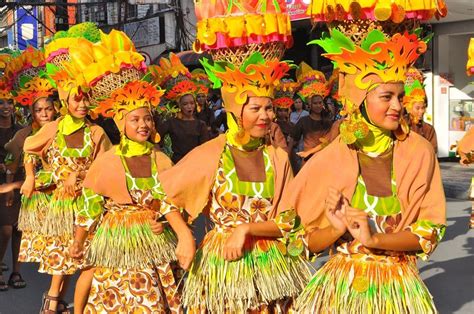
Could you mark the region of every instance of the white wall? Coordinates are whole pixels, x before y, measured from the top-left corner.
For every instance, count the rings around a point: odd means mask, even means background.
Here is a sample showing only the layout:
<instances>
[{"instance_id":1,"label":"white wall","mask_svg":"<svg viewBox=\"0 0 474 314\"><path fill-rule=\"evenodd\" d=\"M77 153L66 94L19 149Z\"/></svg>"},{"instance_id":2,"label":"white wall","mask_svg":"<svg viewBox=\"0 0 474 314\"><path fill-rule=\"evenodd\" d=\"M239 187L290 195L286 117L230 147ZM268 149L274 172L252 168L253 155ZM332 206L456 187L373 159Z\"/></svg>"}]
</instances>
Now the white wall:
<instances>
[{"instance_id":1,"label":"white wall","mask_svg":"<svg viewBox=\"0 0 474 314\"><path fill-rule=\"evenodd\" d=\"M472 78L467 77L465 69L467 58L467 50L469 39L474 36L474 20L460 22L441 24L435 24L434 29L435 34L434 41L434 66L431 80L426 81L427 85L431 84L432 88L430 97L431 97L433 108L433 120L438 138L439 152L438 157L445 157L449 155L450 145L455 144L465 133L461 131L450 131L449 101L455 99L471 99L474 95L474 87ZM451 82L447 82L441 78L440 74L448 74Z\"/></svg>"}]
</instances>

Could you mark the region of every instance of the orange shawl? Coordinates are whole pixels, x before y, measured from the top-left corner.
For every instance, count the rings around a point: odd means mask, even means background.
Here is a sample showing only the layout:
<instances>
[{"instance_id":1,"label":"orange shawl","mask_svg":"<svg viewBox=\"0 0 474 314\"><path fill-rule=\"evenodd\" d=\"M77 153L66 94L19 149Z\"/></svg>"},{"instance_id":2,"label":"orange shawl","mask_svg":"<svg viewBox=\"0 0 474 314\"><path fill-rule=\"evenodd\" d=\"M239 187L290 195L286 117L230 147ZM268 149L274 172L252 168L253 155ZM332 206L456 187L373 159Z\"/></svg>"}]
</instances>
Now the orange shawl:
<instances>
[{"instance_id":1,"label":"orange shawl","mask_svg":"<svg viewBox=\"0 0 474 314\"><path fill-rule=\"evenodd\" d=\"M43 164L47 164L44 159L47 150L55 139L58 129L58 125L61 118L44 125L35 135L34 135L27 138L24 145L24 152L31 154L36 155L42 158ZM86 124L90 127L92 140L94 144L94 148L93 157L94 159L101 154L107 151L112 145L109 139L102 128L86 120Z\"/></svg>"},{"instance_id":2,"label":"orange shawl","mask_svg":"<svg viewBox=\"0 0 474 314\"><path fill-rule=\"evenodd\" d=\"M128 204L133 203L127 187L125 171L120 156L115 154L117 145L112 147L112 148L97 158L92 164L86 175L83 185L83 187L92 189L96 193L106 197L110 198L115 202L119 204ZM166 155L159 151L153 149L153 154L155 154L155 160L157 167L160 180L161 172L172 167L172 162Z\"/></svg>"},{"instance_id":3,"label":"orange shawl","mask_svg":"<svg viewBox=\"0 0 474 314\"><path fill-rule=\"evenodd\" d=\"M295 208L307 229L328 227L329 223L325 216L325 203L329 186L340 190L346 199L351 200L354 193L359 173L359 168L356 148L346 145L339 136L328 146L310 159L305 165L287 189L280 204L280 210ZM404 141L395 141L393 160L394 173L397 187L397 193L402 209L402 219L395 232L403 230L408 226L418 220L428 220L436 224L446 224L446 204L439 166L431 144L418 134L411 132Z\"/></svg>"},{"instance_id":4,"label":"orange shawl","mask_svg":"<svg viewBox=\"0 0 474 314\"><path fill-rule=\"evenodd\" d=\"M160 179L164 190L167 196L175 206L185 209L188 214L194 219L208 206L210 197L211 190L214 184L219 161L226 145L226 138L224 134L197 147L189 153L171 169L164 172ZM289 183L293 176L289 162L287 153L280 148L269 145L267 148L274 168L275 192L273 200L274 209L269 217L274 218L278 213L276 209L282 195L284 187Z\"/></svg>"}]
</instances>

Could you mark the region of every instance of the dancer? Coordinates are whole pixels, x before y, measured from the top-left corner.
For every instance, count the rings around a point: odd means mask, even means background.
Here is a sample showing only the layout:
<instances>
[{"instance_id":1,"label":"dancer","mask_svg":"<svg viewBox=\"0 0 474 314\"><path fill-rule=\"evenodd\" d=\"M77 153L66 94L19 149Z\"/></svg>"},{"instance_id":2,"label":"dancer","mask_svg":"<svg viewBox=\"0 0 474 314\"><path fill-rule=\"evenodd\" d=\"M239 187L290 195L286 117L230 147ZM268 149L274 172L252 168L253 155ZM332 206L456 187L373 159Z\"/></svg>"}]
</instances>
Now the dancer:
<instances>
[{"instance_id":1,"label":"dancer","mask_svg":"<svg viewBox=\"0 0 474 314\"><path fill-rule=\"evenodd\" d=\"M300 119L293 129L290 139L290 148L292 149L297 142L303 141L303 151L298 152L298 156L303 158L302 165L304 165L305 161L316 152L320 150L333 140L338 134L338 127L332 128L333 124L333 120L331 119L329 110L324 102L330 91L329 85L323 73L317 70L313 70L310 66L303 62L298 69L297 75L301 88L298 92L299 96L309 103L310 109L310 114Z\"/></svg>"},{"instance_id":2,"label":"dancer","mask_svg":"<svg viewBox=\"0 0 474 314\"><path fill-rule=\"evenodd\" d=\"M264 140L273 117L272 99L274 95L274 88L289 69L288 63L279 61L286 45L292 41L284 2L274 2L265 12L253 7L246 7L253 12L244 15L241 11L233 16L226 16L207 20L211 7L205 2L196 6L197 16L202 18L198 23L197 37L203 48L211 51L215 64L203 59L203 66L216 87L221 89L224 106L228 116L229 132L200 146L192 151L174 167L164 173L161 180L170 208L177 210L182 207L193 219L203 212L212 222L214 226L206 235L197 252L183 291L183 303L189 312L230 313L266 312L287 313L290 309L293 301L307 281L310 271L300 255L303 249L302 242L293 241L294 230L299 225L294 211L275 211L283 189L292 177L287 153L277 147L266 144ZM246 32L256 30L263 33L262 22L264 18L281 26L275 36L264 44L239 46L243 41L255 38ZM243 38L216 42L214 36L206 37L207 25L214 22L227 28L216 30L219 36L233 36L226 31L232 29L232 25L247 25L247 30L237 34ZM219 43L236 43L231 47L221 47ZM229 55L233 56L230 63Z\"/></svg>"},{"instance_id":3,"label":"dancer","mask_svg":"<svg viewBox=\"0 0 474 314\"><path fill-rule=\"evenodd\" d=\"M100 91L102 97L95 100L96 106L92 113L114 118L121 135L120 143L94 161L84 181L83 189L84 205L78 212L76 220L77 228L75 240L70 250L72 256L83 257L85 241L92 226L97 225L97 229L85 254L86 262L94 267L92 286L84 313L123 311L129 313L139 311L154 313L181 313L180 295L170 263L175 259L176 237L167 227L160 233L160 225L155 222L160 216L160 204L164 196L160 183L161 173L173 165L167 156L153 148L153 142L159 141L153 122L152 109L158 105L163 92L142 79L147 72L143 57L136 51L132 42L124 33L113 30L109 35L102 35L102 42L88 49L77 50L70 61L84 66L84 73L90 73L90 69L100 68L95 77L84 75L84 80L93 95ZM104 52L94 60L86 60L86 56L91 55L97 48ZM122 47L109 46L116 42L122 42ZM108 60L116 60L115 64L107 64Z\"/></svg>"},{"instance_id":4,"label":"dancer","mask_svg":"<svg viewBox=\"0 0 474 314\"><path fill-rule=\"evenodd\" d=\"M89 111L89 98L81 88L80 75L83 69L69 66L70 54L75 52L79 47L92 45L91 41L81 38L77 38L76 32L85 35L93 41L97 41L101 38L98 29L91 23L77 25L66 33L58 36L63 38L58 38L50 44L51 52L57 48L57 53L48 53L48 75L57 86L62 107L60 111L62 115L59 119L47 124L34 135L26 139L24 146L24 150L26 154L38 156L42 160L43 168L52 171L52 180L56 187L52 193L50 202L44 218L41 231L45 238L46 245L43 251L39 271L53 276L50 288L43 296L42 312L55 311L66 306L63 300L71 275L77 271L86 267L83 260L76 260L70 257L67 250L73 240L73 230L75 213L82 203L81 194L83 180L93 160L109 149L111 145L103 129L89 122L86 117ZM26 189L22 192L26 197L31 197L32 189ZM34 182L33 175L27 174L26 182Z\"/></svg>"},{"instance_id":5,"label":"dancer","mask_svg":"<svg viewBox=\"0 0 474 314\"><path fill-rule=\"evenodd\" d=\"M412 131L417 133L429 141L432 145L435 153L437 153L438 146L436 133L434 127L423 120L424 115L426 111L426 95L423 84L423 76L421 72L415 68L411 67L407 73L407 79L405 83L405 95L403 99L403 104L407 113L407 118L409 122L410 128Z\"/></svg>"},{"instance_id":6,"label":"dancer","mask_svg":"<svg viewBox=\"0 0 474 314\"><path fill-rule=\"evenodd\" d=\"M457 144L456 150L457 154L460 158L460 164L466 166L472 164L474 161L474 128L470 128L463 137ZM468 76L474 75L474 38L471 38L470 43L468 49L468 61L466 65L466 72ZM471 183L469 191L469 197L471 200L472 208L471 210L469 228L474 230L474 177L471 179Z\"/></svg>"},{"instance_id":7,"label":"dancer","mask_svg":"<svg viewBox=\"0 0 474 314\"><path fill-rule=\"evenodd\" d=\"M209 91L211 84L207 75L202 69L196 69L191 72L192 79L195 83L197 87L196 98L196 117L206 123L208 129L209 137L212 138L217 137L218 133L215 123L215 118L213 110L210 107L208 100L209 95Z\"/></svg>"},{"instance_id":8,"label":"dancer","mask_svg":"<svg viewBox=\"0 0 474 314\"><path fill-rule=\"evenodd\" d=\"M275 94L275 98L273 101L274 108L275 110L276 122L279 126L288 144L290 134L292 133L293 125L290 120L290 116L289 109L293 106L294 102L293 98L296 91L299 86L299 84L291 80L282 80L280 84L276 87Z\"/></svg>"},{"instance_id":9,"label":"dancer","mask_svg":"<svg viewBox=\"0 0 474 314\"><path fill-rule=\"evenodd\" d=\"M15 287L24 287L26 284L19 273L18 253L21 237L21 232L17 229L18 216L20 205L20 198L18 193L13 191L9 191L0 195L0 261L3 261L9 243L11 238L12 258L12 264L13 272L8 281L3 278L3 270L9 270L5 263L0 270L0 291L7 291L10 283ZM19 171L16 175L11 164L12 160L11 155L4 147L22 127L14 121L14 97L12 94L13 88L6 83L5 77L2 78L0 89L0 184L7 184L16 181L21 180L21 174ZM12 54L0 54L0 65L3 69L12 61Z\"/></svg>"},{"instance_id":10,"label":"dancer","mask_svg":"<svg viewBox=\"0 0 474 314\"><path fill-rule=\"evenodd\" d=\"M40 262L42 251L45 245L44 239L40 233L41 223L48 205L52 188L51 183L51 172L41 169L41 160L31 155L24 156L23 148L26 138L38 132L41 127L54 120L56 112L52 98L55 89L47 80L39 77L38 71L42 67L34 68L32 76L27 75L27 70L31 68L31 62L37 58L42 58L42 52L29 48L17 58L11 61L7 67L7 75L3 78L11 81L15 88L16 102L21 106L28 107L31 114L32 122L27 126L18 131L12 139L5 145L5 149L9 152L12 158L12 162L9 168L12 174L21 174L20 180L25 181L25 171L31 175L35 167L35 182L25 182L25 188L33 190L30 197L22 196L17 228L22 232L21 240L18 244L19 253L14 257L20 262ZM18 289L27 285L21 278L21 275L17 272L17 281L14 287ZM15 80L10 77L13 73L17 74Z\"/></svg>"},{"instance_id":11,"label":"dancer","mask_svg":"<svg viewBox=\"0 0 474 314\"><path fill-rule=\"evenodd\" d=\"M435 313L436 309L429 291L423 283L416 268L416 257L427 259L443 236L446 224L445 211L446 207L439 167L431 145L418 134L411 132L402 116L402 102L406 72L428 45L415 34L407 32L388 35L385 22L356 19L336 22L342 27L331 28L330 34L315 42L326 50L325 56L334 62L340 70L339 93L347 116L341 125L341 135L323 150L311 158L290 186L281 204L284 209L296 208L308 234L306 238L311 252L320 252L337 241L337 251L315 275L297 301L297 311L304 313L336 312L345 313ZM432 1L430 7L419 11L407 5L404 11L407 17L433 16L436 6ZM378 0L375 11L353 9L364 5L360 1L350 7L351 13L381 18L378 5L391 5ZM362 27L353 38L349 32L368 24L372 27L361 37ZM326 17L315 11L319 4L313 3L312 12L319 19ZM322 178L314 185L315 176ZM393 16L399 18L402 10ZM342 237L347 232L351 235Z\"/></svg>"}]
</instances>

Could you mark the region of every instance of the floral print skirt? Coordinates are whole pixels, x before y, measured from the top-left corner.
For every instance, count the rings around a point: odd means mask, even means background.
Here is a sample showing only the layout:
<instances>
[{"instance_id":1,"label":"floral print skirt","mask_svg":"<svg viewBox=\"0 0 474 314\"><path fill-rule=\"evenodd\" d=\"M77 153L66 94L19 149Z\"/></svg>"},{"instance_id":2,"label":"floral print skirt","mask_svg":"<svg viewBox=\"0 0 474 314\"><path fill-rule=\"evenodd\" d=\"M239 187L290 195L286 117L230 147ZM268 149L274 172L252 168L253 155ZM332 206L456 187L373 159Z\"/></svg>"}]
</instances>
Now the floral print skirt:
<instances>
[{"instance_id":1,"label":"floral print skirt","mask_svg":"<svg viewBox=\"0 0 474 314\"><path fill-rule=\"evenodd\" d=\"M158 267L153 267L133 270L127 269L99 267L95 268L90 292L87 304L84 313L183 313L180 297L179 284L178 280L170 264L164 264Z\"/></svg>"}]
</instances>

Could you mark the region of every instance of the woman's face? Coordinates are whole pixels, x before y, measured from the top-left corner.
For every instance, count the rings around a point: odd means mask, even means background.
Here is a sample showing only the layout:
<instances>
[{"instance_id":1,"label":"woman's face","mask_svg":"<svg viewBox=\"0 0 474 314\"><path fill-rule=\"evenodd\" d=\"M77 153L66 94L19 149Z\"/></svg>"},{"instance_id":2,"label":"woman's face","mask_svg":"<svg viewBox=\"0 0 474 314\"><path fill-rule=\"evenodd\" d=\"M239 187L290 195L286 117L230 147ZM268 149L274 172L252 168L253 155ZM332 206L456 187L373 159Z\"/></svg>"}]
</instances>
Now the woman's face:
<instances>
[{"instance_id":1,"label":"woman's face","mask_svg":"<svg viewBox=\"0 0 474 314\"><path fill-rule=\"evenodd\" d=\"M41 127L47 123L52 121L54 118L55 113L55 109L53 103L45 98L40 98L34 103L33 108L33 118L36 123Z\"/></svg>"},{"instance_id":2,"label":"woman's face","mask_svg":"<svg viewBox=\"0 0 474 314\"><path fill-rule=\"evenodd\" d=\"M79 95L81 96L69 96L68 99L68 110L70 115L76 118L81 119L85 118L87 116L88 112L89 101L85 96Z\"/></svg>"},{"instance_id":3,"label":"woman's face","mask_svg":"<svg viewBox=\"0 0 474 314\"><path fill-rule=\"evenodd\" d=\"M274 117L272 102L270 98L266 97L250 97L248 103L243 107L242 116L242 123L243 129L249 133L251 137L256 138L263 138L267 134L270 127L271 122Z\"/></svg>"},{"instance_id":4,"label":"woman's face","mask_svg":"<svg viewBox=\"0 0 474 314\"><path fill-rule=\"evenodd\" d=\"M278 120L288 120L289 116L289 114L288 109L278 108L276 108L276 115Z\"/></svg>"},{"instance_id":5,"label":"woman's face","mask_svg":"<svg viewBox=\"0 0 474 314\"><path fill-rule=\"evenodd\" d=\"M296 98L294 102L294 106L296 110L302 110L303 108L303 102L300 98Z\"/></svg>"},{"instance_id":6,"label":"woman's face","mask_svg":"<svg viewBox=\"0 0 474 314\"><path fill-rule=\"evenodd\" d=\"M9 99L0 99L0 117L3 118L11 118L12 114L13 114L14 106L13 100Z\"/></svg>"},{"instance_id":7,"label":"woman's face","mask_svg":"<svg viewBox=\"0 0 474 314\"><path fill-rule=\"evenodd\" d=\"M426 106L424 102L416 102L413 106L411 111L411 115L418 121L421 121L426 111Z\"/></svg>"},{"instance_id":8,"label":"woman's face","mask_svg":"<svg viewBox=\"0 0 474 314\"><path fill-rule=\"evenodd\" d=\"M401 117L402 105L402 101L404 94L404 87L402 83L386 83L380 85L368 93L366 98L367 112L370 119L373 124L385 130L393 131L397 129L399 125L399 121Z\"/></svg>"},{"instance_id":9,"label":"woman's face","mask_svg":"<svg viewBox=\"0 0 474 314\"><path fill-rule=\"evenodd\" d=\"M324 110L324 106L323 99L321 96L317 95L316 96L312 96L310 105L310 109L312 113L319 114Z\"/></svg>"},{"instance_id":10,"label":"woman's face","mask_svg":"<svg viewBox=\"0 0 474 314\"><path fill-rule=\"evenodd\" d=\"M207 103L207 98L205 94L201 93L196 96L196 102L201 106L205 106Z\"/></svg>"},{"instance_id":11,"label":"woman's face","mask_svg":"<svg viewBox=\"0 0 474 314\"><path fill-rule=\"evenodd\" d=\"M186 117L191 117L193 114L195 110L196 104L193 96L189 94L187 95L182 96L179 102L179 106L182 114Z\"/></svg>"},{"instance_id":12,"label":"woman's face","mask_svg":"<svg viewBox=\"0 0 474 314\"><path fill-rule=\"evenodd\" d=\"M151 112L146 108L138 108L128 113L125 117L125 134L130 140L141 143L147 141L150 136L154 126L153 119Z\"/></svg>"}]
</instances>

